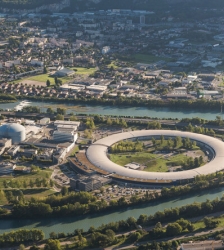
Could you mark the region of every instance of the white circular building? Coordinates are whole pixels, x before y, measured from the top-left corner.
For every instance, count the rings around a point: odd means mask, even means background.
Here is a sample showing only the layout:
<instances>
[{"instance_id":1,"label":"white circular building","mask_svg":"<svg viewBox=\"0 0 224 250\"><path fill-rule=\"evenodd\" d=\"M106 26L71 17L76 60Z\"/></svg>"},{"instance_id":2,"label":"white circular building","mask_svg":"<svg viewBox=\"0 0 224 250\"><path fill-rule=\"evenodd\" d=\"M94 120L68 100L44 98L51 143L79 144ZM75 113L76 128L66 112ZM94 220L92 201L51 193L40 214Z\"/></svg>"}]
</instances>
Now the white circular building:
<instances>
[{"instance_id":1,"label":"white circular building","mask_svg":"<svg viewBox=\"0 0 224 250\"><path fill-rule=\"evenodd\" d=\"M12 139L12 142L13 144L22 142L23 141L26 139L26 132L25 127L19 124L15 123L8 123L1 126L0 127L0 137L3 138L8 138Z\"/></svg>"},{"instance_id":2,"label":"white circular building","mask_svg":"<svg viewBox=\"0 0 224 250\"><path fill-rule=\"evenodd\" d=\"M134 131L116 134L107 137L99 140L92 144L88 149L86 153L87 158L94 166L107 172L112 173L115 178L123 180L135 182L168 183L179 181L194 179L198 175L205 175L213 173L220 171L224 169L224 142L218 139L209 136L187 132L167 130L143 130L139 131ZM188 138L196 142L207 150L209 151L212 156L212 160L203 166L201 167L189 170L176 172L150 172L134 170L123 167L111 161L107 156L108 148L114 144L122 140L129 139L143 139L160 138L161 134L166 138L170 138L179 136L183 138Z\"/></svg>"}]
</instances>

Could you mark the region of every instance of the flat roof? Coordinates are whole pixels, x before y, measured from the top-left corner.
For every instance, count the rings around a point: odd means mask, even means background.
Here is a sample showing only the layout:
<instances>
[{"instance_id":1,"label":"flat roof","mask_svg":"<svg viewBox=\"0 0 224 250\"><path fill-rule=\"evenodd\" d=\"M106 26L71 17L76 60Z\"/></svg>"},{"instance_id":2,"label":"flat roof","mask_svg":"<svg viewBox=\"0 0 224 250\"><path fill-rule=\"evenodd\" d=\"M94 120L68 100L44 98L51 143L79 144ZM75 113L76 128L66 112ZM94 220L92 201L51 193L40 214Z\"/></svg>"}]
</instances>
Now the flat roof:
<instances>
[{"instance_id":1,"label":"flat roof","mask_svg":"<svg viewBox=\"0 0 224 250\"><path fill-rule=\"evenodd\" d=\"M224 144L221 140L205 135L188 132L165 130L140 130L116 134L114 134L105 138L101 139L90 145L86 153L88 160L99 169L127 178L142 179L142 181L153 180L156 182L166 182L180 180L192 179L198 175L205 175L213 173L220 171L224 169ZM138 137L152 137L159 136L161 135L175 137L179 136L183 138L189 138L196 141L203 143L210 148L214 149L214 159L203 166L195 169L177 172L152 172L138 171L130 169L125 168L109 160L107 156L108 147L122 140L128 139L132 139Z\"/></svg>"}]
</instances>

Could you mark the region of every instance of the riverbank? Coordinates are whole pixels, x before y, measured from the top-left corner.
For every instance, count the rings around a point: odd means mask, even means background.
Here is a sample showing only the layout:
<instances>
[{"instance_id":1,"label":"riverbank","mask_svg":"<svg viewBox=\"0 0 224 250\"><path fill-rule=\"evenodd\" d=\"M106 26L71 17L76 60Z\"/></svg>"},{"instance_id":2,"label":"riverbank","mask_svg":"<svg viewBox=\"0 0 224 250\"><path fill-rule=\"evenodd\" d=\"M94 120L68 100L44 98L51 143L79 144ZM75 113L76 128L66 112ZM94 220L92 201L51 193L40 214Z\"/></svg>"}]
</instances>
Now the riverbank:
<instances>
[{"instance_id":1,"label":"riverbank","mask_svg":"<svg viewBox=\"0 0 224 250\"><path fill-rule=\"evenodd\" d=\"M195 109L202 110L206 109L216 111L220 110L222 103L221 101L208 100L204 99L197 99L193 101L191 100L181 100L177 99L173 100L165 99L149 99L147 100L134 97L130 98L120 97L111 99L109 98L87 98L83 97L79 98L62 98L54 97L32 96L25 96L21 95L19 96L15 96L18 100L25 99L36 101L40 101L55 102L62 103L66 102L72 104L80 104L103 105L111 105L119 107L165 107L174 108L178 107L187 110Z\"/></svg>"},{"instance_id":2,"label":"riverbank","mask_svg":"<svg viewBox=\"0 0 224 250\"><path fill-rule=\"evenodd\" d=\"M208 199L209 200L213 200L217 198L221 198L223 196L224 188L218 188L216 189L208 190L200 192L194 195L188 195L166 201L153 202L149 204L135 205L137 206L123 208L114 212L104 212L88 215L76 217L64 217L51 218L47 217L42 219L9 219L1 220L0 227L0 234L13 230L25 228L28 229L36 228L44 231L46 238L53 231L57 233L63 232L67 234L72 232L76 229L82 229L86 232L91 226L98 227L103 224L107 224L111 222L116 222L121 220L125 220L130 217L138 218L142 214L147 214L147 216L154 215L156 211L162 211L165 209L170 209L176 207L181 207L188 204L192 204L195 202L204 202Z\"/></svg>"},{"instance_id":3,"label":"riverbank","mask_svg":"<svg viewBox=\"0 0 224 250\"><path fill-rule=\"evenodd\" d=\"M51 107L55 112L58 107L65 109L67 114L71 114L72 113L76 115L94 115L96 114L104 116L105 115L109 116L124 117L141 117L159 119L177 119L190 118L201 117L206 120L215 120L217 116L222 115L219 111L210 110L204 109L199 111L198 109L187 110L177 107L170 108L168 107L133 107L123 106L123 107L111 105L91 105L78 103L76 104L69 103L64 100L63 102L48 102L43 100L39 101L30 100L30 106L34 106L39 107L41 112L46 112L47 108ZM0 103L0 109L7 110L12 110L23 101L28 99L26 97L25 98L13 103Z\"/></svg>"}]
</instances>

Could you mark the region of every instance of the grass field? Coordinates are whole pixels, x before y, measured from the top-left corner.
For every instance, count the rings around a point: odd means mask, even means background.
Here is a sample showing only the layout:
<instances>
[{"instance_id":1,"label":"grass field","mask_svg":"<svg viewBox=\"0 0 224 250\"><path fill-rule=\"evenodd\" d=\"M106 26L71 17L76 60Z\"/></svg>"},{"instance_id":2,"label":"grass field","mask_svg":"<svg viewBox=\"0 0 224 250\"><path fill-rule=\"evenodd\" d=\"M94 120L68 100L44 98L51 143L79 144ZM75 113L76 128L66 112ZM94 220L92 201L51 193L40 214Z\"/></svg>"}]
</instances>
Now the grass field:
<instances>
[{"instance_id":1,"label":"grass field","mask_svg":"<svg viewBox=\"0 0 224 250\"><path fill-rule=\"evenodd\" d=\"M195 232L196 230L199 231L203 229L205 229L205 226L203 220L199 220L201 221L198 221L194 223L193 224L195 228ZM223 227L224 227L224 217L222 216L218 217L213 219L216 220L218 220L219 221L218 228Z\"/></svg>"},{"instance_id":2,"label":"grass field","mask_svg":"<svg viewBox=\"0 0 224 250\"><path fill-rule=\"evenodd\" d=\"M132 57L135 62L138 63L144 63L148 64L157 62L161 60L166 61L170 61L169 58L161 57L157 57L153 55L143 54L134 54L136 55L132 55L134 56Z\"/></svg>"},{"instance_id":3,"label":"grass field","mask_svg":"<svg viewBox=\"0 0 224 250\"><path fill-rule=\"evenodd\" d=\"M147 167L143 170L145 171L154 172L167 172L169 168L168 167L169 163L174 162L179 162L187 160L188 158L190 158L183 154L180 154L172 156L167 159L163 157L159 158L159 156L155 154L152 154L148 152L138 152L138 153L118 154L110 154L110 160L113 162L122 166L124 166L129 163L133 162L137 162L138 163L146 166Z\"/></svg>"},{"instance_id":4,"label":"grass field","mask_svg":"<svg viewBox=\"0 0 224 250\"><path fill-rule=\"evenodd\" d=\"M26 83L26 81L30 81L29 80L38 82L42 83L46 83L47 80L50 80L52 86L53 84L54 86L54 77L49 76L49 74L41 74L39 75L33 76L14 81L16 83ZM72 79L69 77L59 77L61 78L57 78L61 80L63 84L67 82Z\"/></svg>"},{"instance_id":5,"label":"grass field","mask_svg":"<svg viewBox=\"0 0 224 250\"><path fill-rule=\"evenodd\" d=\"M26 181L27 183L31 180L33 180L33 181L37 178L44 178L49 179L50 175L52 174L52 170L48 169L44 170L40 170L40 171L36 173L24 174L13 176L0 177L0 189L4 188L4 184L3 186L4 181L8 182L11 181L16 181L21 182Z\"/></svg>"},{"instance_id":6,"label":"grass field","mask_svg":"<svg viewBox=\"0 0 224 250\"><path fill-rule=\"evenodd\" d=\"M69 69L75 70L74 69L76 70L76 74L81 75L90 75L94 73L97 69L95 68L90 68L76 67L74 67Z\"/></svg>"},{"instance_id":7,"label":"grass field","mask_svg":"<svg viewBox=\"0 0 224 250\"><path fill-rule=\"evenodd\" d=\"M34 188L30 188L29 186L25 189L22 184L25 180L28 186L31 179L34 183L37 178L41 179L46 178L48 181L52 173L52 170L48 169L45 170L40 170L40 171L36 173L24 174L14 176L10 176L0 177L0 191L3 190L9 190L11 189L10 185L9 188L5 189L4 184L4 180L8 183L12 182L14 183L16 182L21 184L21 189L24 195L24 197L28 199L32 197L38 198L42 198L52 194L56 192L53 189L40 187L40 188L34 186ZM0 205L8 204L7 203L7 201L4 195L0 192ZM16 190L20 188L18 188L13 189Z\"/></svg>"}]
</instances>

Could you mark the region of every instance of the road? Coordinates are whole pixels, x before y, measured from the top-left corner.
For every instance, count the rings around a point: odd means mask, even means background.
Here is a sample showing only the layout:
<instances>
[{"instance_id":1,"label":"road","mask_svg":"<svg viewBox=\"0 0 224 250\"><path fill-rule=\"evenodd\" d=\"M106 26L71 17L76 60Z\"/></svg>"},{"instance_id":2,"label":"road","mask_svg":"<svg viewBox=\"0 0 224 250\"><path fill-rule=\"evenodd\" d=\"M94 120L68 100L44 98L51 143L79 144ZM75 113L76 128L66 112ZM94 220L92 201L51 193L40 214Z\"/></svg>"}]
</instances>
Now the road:
<instances>
[{"instance_id":1,"label":"road","mask_svg":"<svg viewBox=\"0 0 224 250\"><path fill-rule=\"evenodd\" d=\"M168 237L156 240L158 242L165 241L173 240L177 240L184 239L188 237L193 237L205 235L211 232L214 232L219 231L224 229L224 227L217 227L219 228L211 229L206 229L197 233L198 232L193 233L195 232L185 234L178 237ZM149 240L147 241L141 241L137 243L120 245L121 246L112 246L105 248L105 250L109 250L126 249L133 248L137 246L138 243L140 245L149 243L155 241L155 240ZM205 216L212 217L217 217L223 215L223 212L216 212L218 213L213 213ZM193 222L198 221L204 218L204 215L200 216L189 219L189 221ZM115 236L127 235L132 232L134 232L138 230L133 230L129 232L121 233L120 233ZM144 227L143 229L147 231L148 231L154 228L154 226L149 226L151 227ZM162 224L163 227L167 225L166 224Z\"/></svg>"}]
</instances>

